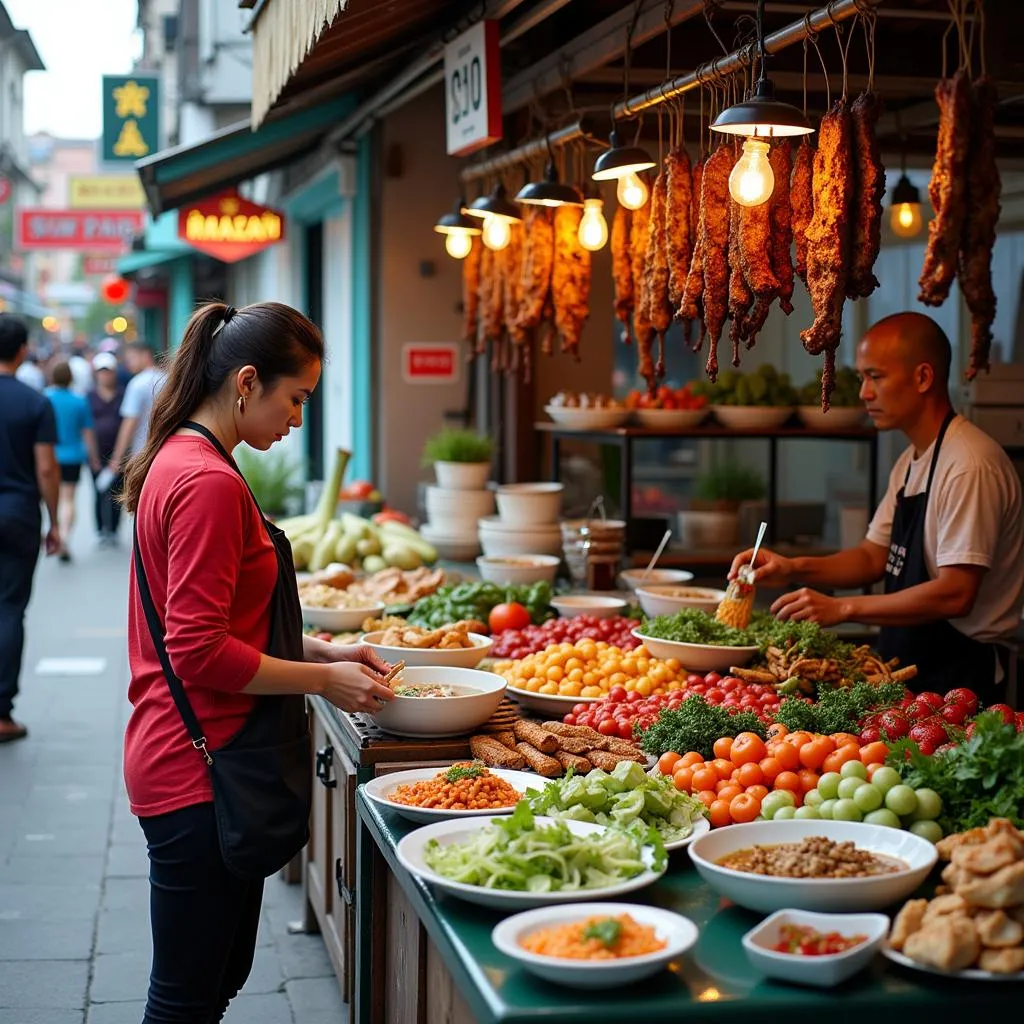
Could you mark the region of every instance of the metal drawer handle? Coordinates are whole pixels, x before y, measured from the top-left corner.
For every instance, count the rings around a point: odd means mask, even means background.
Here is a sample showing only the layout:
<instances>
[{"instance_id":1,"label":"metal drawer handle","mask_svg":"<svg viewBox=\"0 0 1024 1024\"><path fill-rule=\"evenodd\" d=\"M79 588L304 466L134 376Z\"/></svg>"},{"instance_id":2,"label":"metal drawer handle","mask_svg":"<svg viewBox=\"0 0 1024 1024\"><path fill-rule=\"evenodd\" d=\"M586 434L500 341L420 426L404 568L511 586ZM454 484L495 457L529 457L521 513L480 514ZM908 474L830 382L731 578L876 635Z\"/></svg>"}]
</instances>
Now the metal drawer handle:
<instances>
[{"instance_id":1,"label":"metal drawer handle","mask_svg":"<svg viewBox=\"0 0 1024 1024\"><path fill-rule=\"evenodd\" d=\"M337 889L340 896L348 907L354 906L355 900L355 893L343 882L343 867L341 858L336 858L335 871Z\"/></svg>"},{"instance_id":2,"label":"metal drawer handle","mask_svg":"<svg viewBox=\"0 0 1024 1024\"><path fill-rule=\"evenodd\" d=\"M337 780L332 777L334 754L333 747L329 744L316 751L316 775L324 787L331 789L337 787Z\"/></svg>"}]
</instances>

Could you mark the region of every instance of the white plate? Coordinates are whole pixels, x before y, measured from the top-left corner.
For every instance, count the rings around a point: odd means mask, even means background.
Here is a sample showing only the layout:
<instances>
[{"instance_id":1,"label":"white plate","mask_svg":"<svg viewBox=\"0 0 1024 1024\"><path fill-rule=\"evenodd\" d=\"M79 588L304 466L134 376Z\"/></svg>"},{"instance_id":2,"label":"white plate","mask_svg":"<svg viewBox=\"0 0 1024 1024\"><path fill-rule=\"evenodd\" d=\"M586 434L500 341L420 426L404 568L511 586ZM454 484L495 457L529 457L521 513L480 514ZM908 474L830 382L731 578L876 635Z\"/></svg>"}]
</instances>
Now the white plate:
<instances>
[{"instance_id":1,"label":"white plate","mask_svg":"<svg viewBox=\"0 0 1024 1024\"><path fill-rule=\"evenodd\" d=\"M737 430L767 430L779 428L792 416L794 409L790 407L715 405L711 407L717 419L727 428Z\"/></svg>"},{"instance_id":2,"label":"white plate","mask_svg":"<svg viewBox=\"0 0 1024 1024\"><path fill-rule=\"evenodd\" d=\"M471 669L476 667L488 654L494 641L488 636L472 632L468 634L473 643L473 647L448 649L387 646L378 643L385 631L376 631L362 635L361 641L386 661L392 664L404 660L408 667L453 667Z\"/></svg>"},{"instance_id":3,"label":"white plate","mask_svg":"<svg viewBox=\"0 0 1024 1024\"><path fill-rule=\"evenodd\" d=\"M356 608L325 608L302 605L300 601L303 620L308 625L335 633L360 630L364 621L368 618L377 617L384 611L385 604L381 602L369 602L364 606Z\"/></svg>"},{"instance_id":4,"label":"white plate","mask_svg":"<svg viewBox=\"0 0 1024 1024\"><path fill-rule=\"evenodd\" d=\"M497 814L504 813L503 809L469 810L454 810L416 807L392 801L389 797L400 785L410 785L422 781L432 779L447 768L418 768L377 776L366 783L363 788L367 798L400 814L408 819L421 824L427 824L442 820L460 819L478 817L493 817ZM502 779L524 794L530 790L541 791L549 780L528 772L494 768L489 768L489 773Z\"/></svg>"},{"instance_id":5,"label":"white plate","mask_svg":"<svg viewBox=\"0 0 1024 1024\"><path fill-rule=\"evenodd\" d=\"M399 861L406 870L444 891L473 903L504 910L519 910L561 903L575 903L618 896L641 889L657 880L662 872L653 871L653 847L643 847L643 860L648 869L631 879L603 888L543 893L491 889L459 882L438 875L425 863L423 852L428 841L435 839L442 845L466 841L481 828L486 826L482 821L461 819L438 822L413 830L399 842L396 851ZM603 826L568 819L562 823L575 835L588 835L605 831ZM535 817L538 826L555 823L553 818Z\"/></svg>"},{"instance_id":6,"label":"white plate","mask_svg":"<svg viewBox=\"0 0 1024 1024\"><path fill-rule=\"evenodd\" d=\"M558 612L560 617L569 618L585 615L589 615L595 618L608 618L622 614L628 603L623 599L601 595L591 594L580 594L554 597L548 602Z\"/></svg>"},{"instance_id":7,"label":"white plate","mask_svg":"<svg viewBox=\"0 0 1024 1024\"><path fill-rule=\"evenodd\" d=\"M626 424L632 411L624 408L608 409L575 408L546 405L544 410L555 423L572 429L585 430L596 430L616 428Z\"/></svg>"},{"instance_id":8,"label":"white plate","mask_svg":"<svg viewBox=\"0 0 1024 1024\"><path fill-rule=\"evenodd\" d=\"M712 671L723 672L734 666L742 667L748 664L759 651L758 646L746 646L734 647L685 643L645 636L638 627L632 630L632 635L639 639L653 657L662 659L677 658L689 671L706 673Z\"/></svg>"},{"instance_id":9,"label":"white plate","mask_svg":"<svg viewBox=\"0 0 1024 1024\"><path fill-rule=\"evenodd\" d=\"M696 840L710 831L711 827L709 820L702 816L692 822L692 830L689 836L669 842L664 843L666 851L673 852L686 847Z\"/></svg>"},{"instance_id":10,"label":"white plate","mask_svg":"<svg viewBox=\"0 0 1024 1024\"><path fill-rule=\"evenodd\" d=\"M887 959L902 966L926 973L949 979L966 980L990 982L1024 982L1024 972L1017 972L1009 974L1002 974L975 969L968 969L957 971L945 971L913 960L902 953L883 945L881 949L882 955Z\"/></svg>"},{"instance_id":11,"label":"white plate","mask_svg":"<svg viewBox=\"0 0 1024 1024\"><path fill-rule=\"evenodd\" d=\"M701 423L709 413L709 408L699 409L635 409L634 413L639 424L650 429L684 429L694 427Z\"/></svg>"},{"instance_id":12,"label":"white plate","mask_svg":"<svg viewBox=\"0 0 1024 1024\"><path fill-rule=\"evenodd\" d=\"M825 912L870 911L882 909L907 898L922 883L938 859L934 844L907 831L862 823L824 820L785 820L746 823L717 829L695 841L689 848L690 857L703 879L725 898L747 909L769 912L787 908ZM718 861L729 854L747 847L800 841L811 836L824 836L836 842L851 840L861 849L906 861L908 868L889 874L847 879L786 878L754 874L721 866Z\"/></svg>"},{"instance_id":13,"label":"white plate","mask_svg":"<svg viewBox=\"0 0 1024 1024\"><path fill-rule=\"evenodd\" d=\"M531 691L515 688L509 685L506 692L518 702L524 708L548 714L559 719L565 714L571 711L574 705L580 703L593 703L607 699L607 695L599 697L576 697L542 694Z\"/></svg>"},{"instance_id":14,"label":"white plate","mask_svg":"<svg viewBox=\"0 0 1024 1024\"><path fill-rule=\"evenodd\" d=\"M569 906L551 906L516 914L499 923L492 931L492 940L498 950L518 962L525 970L553 983L592 989L613 987L640 980L656 973L691 948L697 940L699 930L690 919L661 908L637 904L588 902ZM609 960L573 960L536 954L523 949L521 942L535 931L600 916L618 916L627 913L640 924L654 927L657 938L666 943L665 948L655 953Z\"/></svg>"}]
</instances>

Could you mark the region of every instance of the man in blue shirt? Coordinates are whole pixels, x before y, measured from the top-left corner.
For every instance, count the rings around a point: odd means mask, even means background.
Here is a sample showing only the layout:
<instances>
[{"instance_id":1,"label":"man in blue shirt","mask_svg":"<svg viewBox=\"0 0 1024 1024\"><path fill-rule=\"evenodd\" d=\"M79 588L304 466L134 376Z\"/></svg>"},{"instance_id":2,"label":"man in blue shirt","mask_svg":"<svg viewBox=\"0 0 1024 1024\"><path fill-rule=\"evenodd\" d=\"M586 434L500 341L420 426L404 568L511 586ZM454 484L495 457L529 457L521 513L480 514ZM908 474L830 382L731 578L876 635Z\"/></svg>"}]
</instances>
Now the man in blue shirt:
<instances>
[{"instance_id":1,"label":"man in blue shirt","mask_svg":"<svg viewBox=\"0 0 1024 1024\"><path fill-rule=\"evenodd\" d=\"M9 314L0 314L0 744L25 737L27 730L12 718L13 704L18 691L24 636L24 620L40 545L41 523L40 501L45 502L50 522L44 546L48 555L56 554L61 546L57 515L60 474L54 448L56 440L55 416L48 400L14 376L27 351L27 333L23 321Z\"/></svg>"}]
</instances>

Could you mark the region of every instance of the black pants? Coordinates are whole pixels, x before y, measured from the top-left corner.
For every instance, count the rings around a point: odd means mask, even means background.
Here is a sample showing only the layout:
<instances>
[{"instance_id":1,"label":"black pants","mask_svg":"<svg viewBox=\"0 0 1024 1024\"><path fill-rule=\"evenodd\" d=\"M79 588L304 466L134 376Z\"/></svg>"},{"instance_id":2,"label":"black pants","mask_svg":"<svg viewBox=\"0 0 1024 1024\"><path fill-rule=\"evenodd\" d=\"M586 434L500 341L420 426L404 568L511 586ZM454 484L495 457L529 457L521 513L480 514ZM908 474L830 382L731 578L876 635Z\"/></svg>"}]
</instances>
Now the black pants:
<instances>
[{"instance_id":1,"label":"black pants","mask_svg":"<svg viewBox=\"0 0 1024 1024\"><path fill-rule=\"evenodd\" d=\"M139 819L148 843L150 866L150 893L153 958L148 997L143 1024L213 1024L220 1022L229 1002L246 981L253 964L264 882L245 881L232 874L224 865L219 848L212 803L203 803L158 816Z\"/></svg>"},{"instance_id":2,"label":"black pants","mask_svg":"<svg viewBox=\"0 0 1024 1024\"><path fill-rule=\"evenodd\" d=\"M108 490L102 492L95 488L95 516L97 532L102 536L107 535L117 535L121 514L121 506L114 496L120 493L123 482L123 476L119 473ZM93 474L94 484L98 474Z\"/></svg>"},{"instance_id":3,"label":"black pants","mask_svg":"<svg viewBox=\"0 0 1024 1024\"><path fill-rule=\"evenodd\" d=\"M17 696L24 641L24 616L31 594L33 576L40 548L41 525L39 521L0 519L0 718L10 718L14 701Z\"/></svg>"}]
</instances>

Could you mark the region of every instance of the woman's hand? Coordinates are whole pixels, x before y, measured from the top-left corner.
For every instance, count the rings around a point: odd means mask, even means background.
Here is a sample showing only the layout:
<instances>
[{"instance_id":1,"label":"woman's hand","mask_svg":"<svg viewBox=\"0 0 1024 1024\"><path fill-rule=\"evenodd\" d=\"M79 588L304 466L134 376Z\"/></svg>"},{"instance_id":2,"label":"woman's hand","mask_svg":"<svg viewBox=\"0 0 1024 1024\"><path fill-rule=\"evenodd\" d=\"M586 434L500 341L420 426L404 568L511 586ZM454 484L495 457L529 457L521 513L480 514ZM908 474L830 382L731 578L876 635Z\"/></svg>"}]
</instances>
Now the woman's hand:
<instances>
[{"instance_id":1,"label":"woman's hand","mask_svg":"<svg viewBox=\"0 0 1024 1024\"><path fill-rule=\"evenodd\" d=\"M383 704L395 698L394 692L380 681L383 677L366 664L354 660L336 661L328 665L328 676L321 695L335 706L346 712L365 712L373 715Z\"/></svg>"},{"instance_id":2,"label":"woman's hand","mask_svg":"<svg viewBox=\"0 0 1024 1024\"><path fill-rule=\"evenodd\" d=\"M308 662L327 664L342 662L353 662L365 665L381 674L386 674L391 668L390 664L378 656L369 646L362 644L341 645L325 641L306 635L303 639L304 660Z\"/></svg>"}]
</instances>

